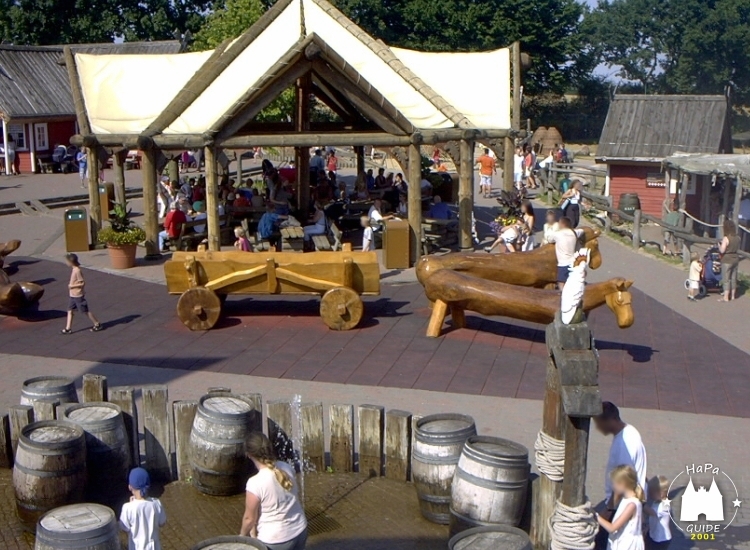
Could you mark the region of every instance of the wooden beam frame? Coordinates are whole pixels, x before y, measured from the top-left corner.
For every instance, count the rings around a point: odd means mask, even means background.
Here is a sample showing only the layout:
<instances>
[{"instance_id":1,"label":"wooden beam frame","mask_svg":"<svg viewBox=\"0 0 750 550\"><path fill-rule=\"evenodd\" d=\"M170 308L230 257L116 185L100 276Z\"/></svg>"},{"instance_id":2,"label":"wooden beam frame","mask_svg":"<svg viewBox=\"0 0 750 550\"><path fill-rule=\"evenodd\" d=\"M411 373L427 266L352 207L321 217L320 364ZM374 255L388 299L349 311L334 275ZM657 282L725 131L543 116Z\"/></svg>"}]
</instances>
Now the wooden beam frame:
<instances>
[{"instance_id":1,"label":"wooden beam frame","mask_svg":"<svg viewBox=\"0 0 750 550\"><path fill-rule=\"evenodd\" d=\"M354 107L340 95L324 86L322 82L316 82L313 74L312 92L316 97L332 110L345 122L354 123L356 115L359 115Z\"/></svg>"},{"instance_id":2,"label":"wooden beam frame","mask_svg":"<svg viewBox=\"0 0 750 550\"><path fill-rule=\"evenodd\" d=\"M396 135L404 135L414 132L414 127L402 116L392 117L391 112L399 112L383 98L381 102L377 103L367 94L363 92L360 86L373 87L360 77L357 85L346 76L337 73L328 65L317 59L313 64L313 69L320 79L330 83L367 118L381 127L384 131Z\"/></svg>"},{"instance_id":3,"label":"wooden beam frame","mask_svg":"<svg viewBox=\"0 0 750 550\"><path fill-rule=\"evenodd\" d=\"M74 103L79 130L84 135L91 133L91 127L87 116L80 79L78 73L73 52L70 46L63 46L63 52Z\"/></svg>"},{"instance_id":4,"label":"wooden beam frame","mask_svg":"<svg viewBox=\"0 0 750 550\"><path fill-rule=\"evenodd\" d=\"M309 61L301 61L288 68L286 72L279 76L267 87L249 101L243 110L235 114L233 118L224 125L219 132L215 134L216 141L220 142L235 135L261 111L280 95L284 90L291 86L301 77L310 72L311 66ZM205 138L212 138L211 129Z\"/></svg>"}]
</instances>

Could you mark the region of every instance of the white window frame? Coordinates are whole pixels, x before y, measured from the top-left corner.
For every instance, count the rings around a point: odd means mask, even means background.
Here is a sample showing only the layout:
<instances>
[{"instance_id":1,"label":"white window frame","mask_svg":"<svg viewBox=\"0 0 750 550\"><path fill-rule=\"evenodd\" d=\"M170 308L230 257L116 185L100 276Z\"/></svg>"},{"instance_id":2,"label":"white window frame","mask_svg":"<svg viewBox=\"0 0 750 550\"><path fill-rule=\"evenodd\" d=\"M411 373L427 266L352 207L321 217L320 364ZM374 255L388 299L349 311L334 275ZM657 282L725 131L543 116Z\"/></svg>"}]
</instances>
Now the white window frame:
<instances>
[{"instance_id":1,"label":"white window frame","mask_svg":"<svg viewBox=\"0 0 750 550\"><path fill-rule=\"evenodd\" d=\"M11 123L7 125L7 131L8 135L13 135L14 139L16 143L16 151L28 151L28 141L26 133L26 124ZM18 136L22 136L24 144L23 146L19 146Z\"/></svg>"},{"instance_id":2,"label":"white window frame","mask_svg":"<svg viewBox=\"0 0 750 550\"><path fill-rule=\"evenodd\" d=\"M46 151L50 150L49 140L48 125L47 123L37 123L33 125L33 131L34 137L35 151ZM44 140L42 143L39 137L39 130L43 130L43 136Z\"/></svg>"}]
</instances>

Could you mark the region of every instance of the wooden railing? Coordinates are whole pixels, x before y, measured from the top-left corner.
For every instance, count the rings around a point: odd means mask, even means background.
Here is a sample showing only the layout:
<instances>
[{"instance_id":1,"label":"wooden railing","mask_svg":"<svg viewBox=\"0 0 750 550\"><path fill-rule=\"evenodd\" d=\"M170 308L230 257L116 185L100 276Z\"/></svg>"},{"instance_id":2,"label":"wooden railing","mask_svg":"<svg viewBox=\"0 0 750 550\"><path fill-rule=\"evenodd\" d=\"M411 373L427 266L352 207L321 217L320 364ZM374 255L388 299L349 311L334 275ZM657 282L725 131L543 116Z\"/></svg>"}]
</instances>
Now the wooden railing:
<instances>
[{"instance_id":1,"label":"wooden railing","mask_svg":"<svg viewBox=\"0 0 750 550\"><path fill-rule=\"evenodd\" d=\"M370 476L381 476L408 482L411 477L411 456L415 422L423 416L400 410L388 410L378 405L331 404L327 409L319 402L299 404L299 418L295 420L292 399L268 401L264 404L262 394L238 394L253 406L255 413L250 422L250 429L265 432L279 448L288 448L291 442L301 442L302 449L294 449L307 471L325 472L328 467L337 472L357 472ZM153 477L162 481L189 481L192 476L189 454L190 433L198 406L198 399L170 402L167 385L151 385L140 387L142 398L140 405L136 405L136 387L108 388L106 376L83 375L82 391L78 395L82 402L110 401L121 407L129 439L131 463L148 469ZM7 414L0 416L0 467L9 468L13 466L15 450L21 430L31 422L61 418L66 404L44 401L32 405L13 405ZM231 392L230 388L207 388L206 394ZM324 429L325 424L329 427L327 442ZM145 441L142 450L139 440Z\"/></svg>"},{"instance_id":2,"label":"wooden railing","mask_svg":"<svg viewBox=\"0 0 750 550\"><path fill-rule=\"evenodd\" d=\"M607 213L606 217L600 218L607 232L612 231L612 220L615 216L622 220L632 222L632 245L635 250L639 249L644 243L641 238L641 230L643 222L650 222L671 233L682 243L683 264L689 265L692 246L696 244L715 245L718 239L714 239L697 235L691 232L694 222L712 228L721 228L721 224L709 224L693 217L683 210L678 211L683 215L685 225L673 226L654 216L644 213L638 209L631 214L613 207L613 198L609 196L602 196L582 191L581 196L592 203L596 209ZM741 250L737 253L743 258L750 259L750 253ZM739 226L739 230L750 233L745 227Z\"/></svg>"}]
</instances>

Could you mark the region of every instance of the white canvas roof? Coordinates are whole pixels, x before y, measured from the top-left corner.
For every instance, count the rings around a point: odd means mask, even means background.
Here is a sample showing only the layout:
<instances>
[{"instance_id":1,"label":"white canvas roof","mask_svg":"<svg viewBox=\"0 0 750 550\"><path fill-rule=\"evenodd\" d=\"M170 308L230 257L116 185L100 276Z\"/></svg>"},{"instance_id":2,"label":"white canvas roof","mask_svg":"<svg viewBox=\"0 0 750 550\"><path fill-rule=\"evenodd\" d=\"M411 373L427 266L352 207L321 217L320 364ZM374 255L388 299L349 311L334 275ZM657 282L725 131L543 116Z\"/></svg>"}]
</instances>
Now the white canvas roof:
<instances>
[{"instance_id":1,"label":"white canvas roof","mask_svg":"<svg viewBox=\"0 0 750 550\"><path fill-rule=\"evenodd\" d=\"M225 115L301 38L315 34L352 67L418 129L441 129L455 127L455 122L348 28L327 12L325 0L293 0L163 133L168 134L203 134ZM88 116L94 133L107 134L139 134L158 116L208 58L211 51L178 55L109 56L75 55ZM478 129L510 129L510 57L508 49L476 53L427 53L391 48L392 52L415 74Z\"/></svg>"}]
</instances>

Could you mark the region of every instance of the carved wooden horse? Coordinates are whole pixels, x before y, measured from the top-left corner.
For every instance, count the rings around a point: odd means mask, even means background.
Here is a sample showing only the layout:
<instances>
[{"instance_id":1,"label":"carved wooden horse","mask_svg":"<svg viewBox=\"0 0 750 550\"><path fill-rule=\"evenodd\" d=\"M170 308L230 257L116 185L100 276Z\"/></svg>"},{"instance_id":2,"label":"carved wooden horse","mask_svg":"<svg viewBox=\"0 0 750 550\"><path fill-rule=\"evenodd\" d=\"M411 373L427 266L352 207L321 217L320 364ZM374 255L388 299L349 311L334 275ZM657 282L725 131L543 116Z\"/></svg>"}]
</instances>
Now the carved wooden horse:
<instances>
[{"instance_id":1,"label":"carved wooden horse","mask_svg":"<svg viewBox=\"0 0 750 550\"><path fill-rule=\"evenodd\" d=\"M557 263L554 245L546 245L530 251L507 254L454 253L441 256L423 256L417 265L416 272L419 281L424 287L429 277L441 270L451 270L482 279L527 287L543 288L548 285L555 285L557 277ZM601 232L590 228L584 228L583 238L586 247L591 250L589 265L593 270L601 266L602 260L597 238Z\"/></svg>"},{"instance_id":2,"label":"carved wooden horse","mask_svg":"<svg viewBox=\"0 0 750 550\"><path fill-rule=\"evenodd\" d=\"M21 240L12 240L5 243L0 243L0 268L2 268L4 264L5 257L19 248L21 244Z\"/></svg>"},{"instance_id":3,"label":"carved wooden horse","mask_svg":"<svg viewBox=\"0 0 750 550\"><path fill-rule=\"evenodd\" d=\"M454 327L461 328L465 326L465 309L489 316L503 316L543 324L551 323L560 307L560 293L556 290L537 289L490 281L448 269L445 269L431 275L425 282L426 297L435 302L427 331L427 337L436 337L440 335L441 329L449 307ZM614 312L619 328L629 328L633 323L632 296L628 290L633 282L620 278L614 278L605 282L586 285L583 301L583 311L588 312L605 304Z\"/></svg>"}]
</instances>

